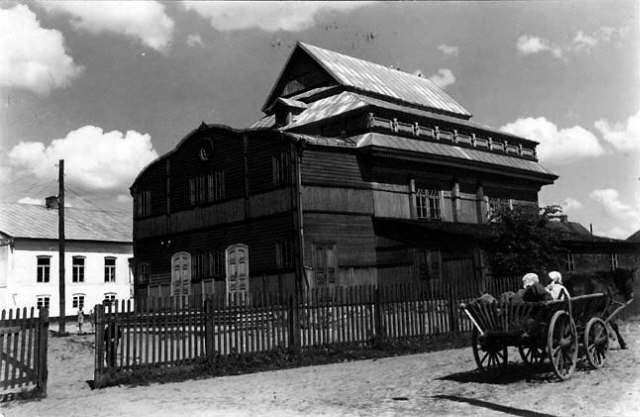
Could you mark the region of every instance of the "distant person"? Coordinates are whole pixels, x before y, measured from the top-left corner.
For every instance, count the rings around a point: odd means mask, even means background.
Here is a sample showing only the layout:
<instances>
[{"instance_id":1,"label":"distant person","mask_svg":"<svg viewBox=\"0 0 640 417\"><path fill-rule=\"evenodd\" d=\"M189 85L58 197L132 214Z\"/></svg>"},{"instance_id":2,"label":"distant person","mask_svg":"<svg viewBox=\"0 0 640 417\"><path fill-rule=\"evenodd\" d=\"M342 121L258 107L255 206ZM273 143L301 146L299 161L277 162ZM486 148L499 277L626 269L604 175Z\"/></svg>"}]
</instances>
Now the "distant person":
<instances>
[{"instance_id":1,"label":"distant person","mask_svg":"<svg viewBox=\"0 0 640 417\"><path fill-rule=\"evenodd\" d=\"M78 334L83 334L82 329L83 324L84 320L84 315L82 307L81 306L78 310L77 317L78 330Z\"/></svg>"},{"instance_id":2,"label":"distant person","mask_svg":"<svg viewBox=\"0 0 640 417\"><path fill-rule=\"evenodd\" d=\"M93 332L94 330L94 312L91 308L88 314L89 318L90 329L91 328L90 332Z\"/></svg>"},{"instance_id":3,"label":"distant person","mask_svg":"<svg viewBox=\"0 0 640 417\"><path fill-rule=\"evenodd\" d=\"M569 294L567 290L562 283L562 276L560 272L556 271L551 271L548 275L551 281L551 284L547 285L546 289L551 295L554 300L559 300L569 298Z\"/></svg>"}]
</instances>

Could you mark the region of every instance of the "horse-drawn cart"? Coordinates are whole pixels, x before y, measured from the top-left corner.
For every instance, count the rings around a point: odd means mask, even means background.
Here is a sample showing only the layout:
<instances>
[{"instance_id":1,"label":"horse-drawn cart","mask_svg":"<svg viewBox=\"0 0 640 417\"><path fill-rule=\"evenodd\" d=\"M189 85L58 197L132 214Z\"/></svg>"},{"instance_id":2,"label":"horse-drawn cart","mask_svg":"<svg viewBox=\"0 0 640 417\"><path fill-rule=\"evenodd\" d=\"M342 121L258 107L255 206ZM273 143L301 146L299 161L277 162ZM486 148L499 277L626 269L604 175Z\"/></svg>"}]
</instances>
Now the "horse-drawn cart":
<instances>
[{"instance_id":1,"label":"horse-drawn cart","mask_svg":"<svg viewBox=\"0 0 640 417\"><path fill-rule=\"evenodd\" d=\"M614 308L611 298L600 293L553 301L508 303L489 303L475 302L461 305L462 310L467 314L474 326L472 337L472 345L474 357L479 369L486 372L498 372L508 365L508 346L517 347L523 362L533 366L540 365L548 357L557 376L563 379L569 378L575 369L578 359L585 357L594 368L602 368L609 345L607 323L621 308Z\"/></svg>"}]
</instances>

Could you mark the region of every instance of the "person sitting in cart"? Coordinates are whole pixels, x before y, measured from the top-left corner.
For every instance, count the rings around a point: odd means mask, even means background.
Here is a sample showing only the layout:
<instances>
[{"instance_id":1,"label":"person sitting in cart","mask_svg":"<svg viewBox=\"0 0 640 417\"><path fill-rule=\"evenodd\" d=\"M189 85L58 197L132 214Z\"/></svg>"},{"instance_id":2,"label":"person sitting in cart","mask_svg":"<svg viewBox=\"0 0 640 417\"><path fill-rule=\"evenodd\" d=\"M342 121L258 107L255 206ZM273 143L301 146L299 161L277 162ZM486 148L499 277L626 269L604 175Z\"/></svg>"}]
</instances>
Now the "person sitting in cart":
<instances>
[{"instance_id":1,"label":"person sitting in cart","mask_svg":"<svg viewBox=\"0 0 640 417\"><path fill-rule=\"evenodd\" d=\"M562 283L562 276L560 272L556 271L551 271L548 275L551 281L551 284L547 285L546 289L551 295L554 300L559 300L569 298L569 294L567 290Z\"/></svg>"},{"instance_id":2,"label":"person sitting in cart","mask_svg":"<svg viewBox=\"0 0 640 417\"><path fill-rule=\"evenodd\" d=\"M521 296L522 301L531 302L546 301L551 299L551 295L539 282L539 278L537 274L533 273L528 273L523 276L523 289L519 290L516 296Z\"/></svg>"}]
</instances>

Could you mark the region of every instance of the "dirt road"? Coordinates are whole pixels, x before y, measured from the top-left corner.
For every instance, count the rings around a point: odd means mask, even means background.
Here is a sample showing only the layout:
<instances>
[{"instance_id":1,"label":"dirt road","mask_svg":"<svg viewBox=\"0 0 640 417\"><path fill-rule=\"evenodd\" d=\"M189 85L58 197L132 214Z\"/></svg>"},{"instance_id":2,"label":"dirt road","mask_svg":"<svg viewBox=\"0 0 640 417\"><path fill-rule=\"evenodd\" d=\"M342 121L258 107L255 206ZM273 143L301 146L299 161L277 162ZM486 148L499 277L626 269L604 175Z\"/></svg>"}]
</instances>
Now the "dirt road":
<instances>
[{"instance_id":1,"label":"dirt road","mask_svg":"<svg viewBox=\"0 0 640 417\"><path fill-rule=\"evenodd\" d=\"M579 369L569 381L557 382L548 371L528 375L521 366L513 365L513 375L502 381L487 381L476 373L470 348L449 350L408 356L369 360L243 375L132 387L114 387L92 391L86 381L92 379L93 359L90 336L78 336L51 339L49 354L50 373L48 398L38 401L3 404L0 408L5 417L70 416L251 416L422 416L431 415L454 416L640 416L640 319L623 324L621 328L628 341L629 350L611 350L606 365L602 370ZM519 360L516 350L510 352L510 357Z\"/></svg>"}]
</instances>

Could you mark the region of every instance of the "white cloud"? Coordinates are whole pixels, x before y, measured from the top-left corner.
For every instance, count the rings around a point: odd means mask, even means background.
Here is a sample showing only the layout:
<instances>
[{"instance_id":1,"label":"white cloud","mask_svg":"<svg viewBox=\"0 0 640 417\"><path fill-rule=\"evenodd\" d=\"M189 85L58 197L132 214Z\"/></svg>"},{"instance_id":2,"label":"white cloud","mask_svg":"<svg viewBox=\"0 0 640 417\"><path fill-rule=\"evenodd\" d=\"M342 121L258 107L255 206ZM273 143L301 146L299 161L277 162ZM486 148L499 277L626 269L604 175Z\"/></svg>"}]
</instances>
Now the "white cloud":
<instances>
[{"instance_id":1,"label":"white cloud","mask_svg":"<svg viewBox=\"0 0 640 417\"><path fill-rule=\"evenodd\" d=\"M438 51L439 50L444 54L448 56L458 56L459 52L459 47L455 46L452 46L444 44L440 44L438 47Z\"/></svg>"},{"instance_id":2,"label":"white cloud","mask_svg":"<svg viewBox=\"0 0 640 417\"><path fill-rule=\"evenodd\" d=\"M563 52L561 48L557 46L553 45L547 40L539 37L526 35L523 35L518 38L516 46L518 50L521 54L528 55L546 51L550 53L557 58L563 58Z\"/></svg>"},{"instance_id":3,"label":"white cloud","mask_svg":"<svg viewBox=\"0 0 640 417\"><path fill-rule=\"evenodd\" d=\"M24 197L20 199L16 202L23 204L40 205L44 205L44 200L40 198L41 199L29 197Z\"/></svg>"},{"instance_id":4,"label":"white cloud","mask_svg":"<svg viewBox=\"0 0 640 417\"><path fill-rule=\"evenodd\" d=\"M621 40L625 38L629 30L628 26L624 26L619 28L614 28L606 26L602 26L591 34L586 33L582 30L578 30L571 40L560 44L538 36L522 35L517 39L516 46L519 52L524 55L529 55L538 53L547 52L556 58L566 61L566 56L570 54L581 53L590 53L594 48L600 44L607 43L614 41L619 44Z\"/></svg>"},{"instance_id":5,"label":"white cloud","mask_svg":"<svg viewBox=\"0 0 640 417\"><path fill-rule=\"evenodd\" d=\"M441 88L445 88L451 84L455 83L456 79L454 75L450 69L439 69L436 74L433 74L429 79Z\"/></svg>"},{"instance_id":6,"label":"white cloud","mask_svg":"<svg viewBox=\"0 0 640 417\"><path fill-rule=\"evenodd\" d=\"M599 130L605 140L616 149L622 151L640 151L640 110L637 113L627 118L626 123L616 123L612 126L606 119L600 119L594 123L595 128Z\"/></svg>"},{"instance_id":7,"label":"white cloud","mask_svg":"<svg viewBox=\"0 0 640 417\"><path fill-rule=\"evenodd\" d=\"M59 159L65 159L65 177L70 184L76 184L90 189L103 190L114 189L128 186L141 169L158 156L157 152L153 149L150 136L130 130L124 134L119 131L104 132L101 128L89 125L70 132L64 138L52 140L48 146L40 142L22 142L12 148L8 154L9 162L15 169L24 171L40 179L57 178L57 165Z\"/></svg>"},{"instance_id":8,"label":"white cloud","mask_svg":"<svg viewBox=\"0 0 640 417\"><path fill-rule=\"evenodd\" d=\"M582 208L583 204L579 201L573 198L568 197L560 204L563 209L564 212L571 212Z\"/></svg>"},{"instance_id":9,"label":"white cloud","mask_svg":"<svg viewBox=\"0 0 640 417\"><path fill-rule=\"evenodd\" d=\"M632 206L621 201L618 190L610 188L605 189L597 189L592 191L589 196L598 203L605 217L619 224L608 231L607 235L619 238L626 238L640 228L640 208Z\"/></svg>"},{"instance_id":10,"label":"white cloud","mask_svg":"<svg viewBox=\"0 0 640 417\"><path fill-rule=\"evenodd\" d=\"M210 2L192 1L187 1L180 4L186 9L194 11L202 17L209 20L211 26L220 31L227 31L257 28L269 32L274 32L279 30L296 32L306 29L314 25L317 15L324 11L347 11L363 6L369 2L321 1L306 2L298 1L265 1L261 2L243 1L214 1Z\"/></svg>"},{"instance_id":11,"label":"white cloud","mask_svg":"<svg viewBox=\"0 0 640 417\"><path fill-rule=\"evenodd\" d=\"M198 34L192 34L188 35L187 40L186 42L189 47L194 47L198 46L203 47L204 45L203 41L200 35Z\"/></svg>"},{"instance_id":12,"label":"white cloud","mask_svg":"<svg viewBox=\"0 0 640 417\"><path fill-rule=\"evenodd\" d=\"M47 95L52 89L65 87L82 72L82 67L75 64L73 58L66 53L63 35L58 31L41 27L36 15L25 5L17 5L12 8L0 9L0 87L27 89L41 95Z\"/></svg>"},{"instance_id":13,"label":"white cloud","mask_svg":"<svg viewBox=\"0 0 640 417\"><path fill-rule=\"evenodd\" d=\"M117 194L116 200L121 203L128 203L132 201L132 197L130 195L126 194L119 194L118 196Z\"/></svg>"},{"instance_id":14,"label":"white cloud","mask_svg":"<svg viewBox=\"0 0 640 417\"><path fill-rule=\"evenodd\" d=\"M40 5L48 12L68 14L71 18L71 24L76 28L95 34L106 32L125 35L136 39L144 45L159 51L165 51L170 43L174 28L174 22L166 13L163 5L156 1L105 1L96 2L78 1L40 1Z\"/></svg>"},{"instance_id":15,"label":"white cloud","mask_svg":"<svg viewBox=\"0 0 640 417\"><path fill-rule=\"evenodd\" d=\"M602 155L604 151L595 135L589 131L579 126L575 126L570 128L559 129L555 124L543 117L533 118L530 117L526 118L520 118L513 122L501 127L500 130L519 136L537 141L541 144L537 148L537 153L541 161L548 162L569 162L588 157L593 157Z\"/></svg>"}]
</instances>

